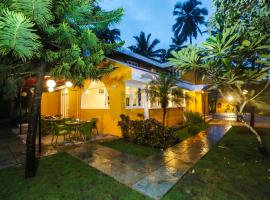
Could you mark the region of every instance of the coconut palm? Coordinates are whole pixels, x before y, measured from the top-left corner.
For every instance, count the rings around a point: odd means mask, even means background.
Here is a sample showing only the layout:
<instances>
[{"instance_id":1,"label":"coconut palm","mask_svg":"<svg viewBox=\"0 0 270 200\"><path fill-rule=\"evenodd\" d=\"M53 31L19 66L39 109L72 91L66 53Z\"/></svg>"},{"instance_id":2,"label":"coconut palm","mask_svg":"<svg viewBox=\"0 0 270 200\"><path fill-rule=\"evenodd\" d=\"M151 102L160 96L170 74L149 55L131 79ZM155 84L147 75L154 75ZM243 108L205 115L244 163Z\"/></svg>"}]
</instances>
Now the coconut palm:
<instances>
[{"instance_id":1,"label":"coconut palm","mask_svg":"<svg viewBox=\"0 0 270 200\"><path fill-rule=\"evenodd\" d=\"M111 43L120 42L121 40L121 34L119 29L110 29L108 26L106 29L102 30L96 32L97 37L101 39L105 42L107 43Z\"/></svg>"},{"instance_id":2,"label":"coconut palm","mask_svg":"<svg viewBox=\"0 0 270 200\"><path fill-rule=\"evenodd\" d=\"M168 49L170 55L171 51L177 51L181 50L181 49L186 47L186 45L183 45L185 41L183 38L175 36L175 37L170 38L172 39L172 44L170 46L169 51Z\"/></svg>"},{"instance_id":3,"label":"coconut palm","mask_svg":"<svg viewBox=\"0 0 270 200\"><path fill-rule=\"evenodd\" d=\"M156 47L160 42L158 39L154 39L151 43L150 37L151 39L151 34L149 34L146 36L144 32L141 32L139 36L134 36L134 38L136 41L136 45L129 46L128 48L132 51L141 55L154 59L159 59L163 56L164 50L165 49L155 49Z\"/></svg>"},{"instance_id":4,"label":"coconut palm","mask_svg":"<svg viewBox=\"0 0 270 200\"><path fill-rule=\"evenodd\" d=\"M189 42L192 43L192 40L193 36L196 40L198 33L203 34L202 30L200 29L200 25L206 25L205 16L209 14L206 8L202 8L198 6L202 4L200 1L196 0L189 0L185 2L184 3L180 2L177 3L174 8L173 15L176 16L176 21L172 28L174 33L175 33L175 36L182 38L186 41L189 39Z\"/></svg>"},{"instance_id":5,"label":"coconut palm","mask_svg":"<svg viewBox=\"0 0 270 200\"><path fill-rule=\"evenodd\" d=\"M163 126L165 125L165 121L166 113L169 102L169 101L173 101L177 104L180 104L180 102L183 97L182 91L181 90L176 88L177 80L177 78L171 75L169 75L165 73L160 73L152 79L148 86L146 90L146 93L149 98L151 102L160 102L163 114L162 117L162 122Z\"/></svg>"}]
</instances>

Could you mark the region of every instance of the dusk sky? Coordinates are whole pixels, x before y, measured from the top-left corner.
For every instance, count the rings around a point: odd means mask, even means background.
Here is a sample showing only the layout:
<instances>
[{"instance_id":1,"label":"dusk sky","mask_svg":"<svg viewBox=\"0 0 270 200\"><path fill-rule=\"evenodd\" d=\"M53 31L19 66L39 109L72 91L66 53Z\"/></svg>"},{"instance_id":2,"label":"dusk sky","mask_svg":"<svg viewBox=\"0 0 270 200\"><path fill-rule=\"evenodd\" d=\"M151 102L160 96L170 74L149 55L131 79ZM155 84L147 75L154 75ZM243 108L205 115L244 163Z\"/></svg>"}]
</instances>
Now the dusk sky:
<instances>
[{"instance_id":1,"label":"dusk sky","mask_svg":"<svg viewBox=\"0 0 270 200\"><path fill-rule=\"evenodd\" d=\"M155 38L159 39L162 42L156 47L161 48L168 48L171 42L171 38L173 35L172 30L172 26L175 22L175 18L172 13L175 5L178 1L184 2L184 0L101 0L101 7L106 10L111 10L120 7L124 8L125 14L121 22L115 27L121 30L121 38L126 41L125 46L129 46L135 43L133 36L138 35L142 30L147 34L152 32L152 40ZM202 6L207 8L209 12L207 19L212 15L214 10L212 4L212 0L201 0ZM198 36L197 40L193 39L194 43L200 43L205 40L206 36ZM202 27L202 31L206 30L206 27Z\"/></svg>"}]
</instances>

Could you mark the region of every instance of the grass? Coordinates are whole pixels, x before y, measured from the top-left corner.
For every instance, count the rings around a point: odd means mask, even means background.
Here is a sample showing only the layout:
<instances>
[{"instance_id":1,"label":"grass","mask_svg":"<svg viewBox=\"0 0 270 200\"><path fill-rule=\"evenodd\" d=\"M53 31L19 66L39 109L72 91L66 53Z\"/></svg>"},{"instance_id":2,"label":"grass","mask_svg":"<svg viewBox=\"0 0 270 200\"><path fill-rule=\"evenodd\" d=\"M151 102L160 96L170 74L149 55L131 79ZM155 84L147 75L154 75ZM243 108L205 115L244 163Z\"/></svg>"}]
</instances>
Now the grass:
<instances>
[{"instance_id":1,"label":"grass","mask_svg":"<svg viewBox=\"0 0 270 200\"><path fill-rule=\"evenodd\" d=\"M114 140L106 142L100 143L103 145L117 150L124 153L131 154L136 156L145 158L149 156L154 155L160 152L160 150L158 149L140 145L126 141L124 139L120 139L118 140ZM199 125L192 125L188 126L191 128L186 127L177 131L177 135L178 135L180 141L182 141L192 136L209 127L209 125L207 124L203 124Z\"/></svg>"},{"instance_id":2,"label":"grass","mask_svg":"<svg viewBox=\"0 0 270 200\"><path fill-rule=\"evenodd\" d=\"M263 200L269 199L270 195L270 158L263 158L257 149L257 142L254 136L245 128L234 127L227 133L220 143L215 146L209 153L196 164L194 168L187 173L162 200L185 199L216 199L220 200L231 199L254 199ZM268 149L270 149L270 129L258 129Z\"/></svg>"},{"instance_id":3,"label":"grass","mask_svg":"<svg viewBox=\"0 0 270 200\"><path fill-rule=\"evenodd\" d=\"M176 132L177 135L180 141L182 141L202 131L208 128L210 126L207 124L202 124L198 125L191 125L181 129L177 131Z\"/></svg>"},{"instance_id":4,"label":"grass","mask_svg":"<svg viewBox=\"0 0 270 200\"><path fill-rule=\"evenodd\" d=\"M124 139L118 139L120 140L116 140L100 143L103 145L117 150L124 153L131 154L136 156L145 158L149 156L154 155L160 152L160 150L155 148L148 147L140 145L125 141Z\"/></svg>"},{"instance_id":5,"label":"grass","mask_svg":"<svg viewBox=\"0 0 270 200\"><path fill-rule=\"evenodd\" d=\"M17 168L16 167L0 170L0 199L3 200L70 200L79 200L83 199L100 200L129 200L148 199L148 198L129 188L117 182L112 178L101 173L95 169L76 159L67 154L64 153L41 159L38 172L36 177L26 180L23 178L24 174L24 167Z\"/></svg>"}]
</instances>

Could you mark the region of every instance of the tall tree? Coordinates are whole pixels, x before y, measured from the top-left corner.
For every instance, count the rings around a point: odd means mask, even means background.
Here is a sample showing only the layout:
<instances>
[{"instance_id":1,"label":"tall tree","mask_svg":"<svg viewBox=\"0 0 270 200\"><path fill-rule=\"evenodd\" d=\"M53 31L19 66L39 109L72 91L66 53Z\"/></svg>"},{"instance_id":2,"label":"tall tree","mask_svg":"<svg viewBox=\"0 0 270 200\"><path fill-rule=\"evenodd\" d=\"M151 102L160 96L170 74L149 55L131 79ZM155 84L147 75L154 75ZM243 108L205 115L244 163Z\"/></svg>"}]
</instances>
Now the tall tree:
<instances>
[{"instance_id":1,"label":"tall tree","mask_svg":"<svg viewBox=\"0 0 270 200\"><path fill-rule=\"evenodd\" d=\"M151 99L149 100L154 103L159 102L161 106L163 114L162 115L162 123L164 127L165 125L165 121L167 109L169 102L169 101L173 101L176 104L180 104L182 97L183 99L183 94L181 90L176 88L177 80L177 78L171 75L166 74L164 73L160 73L152 79L147 88L146 91L147 96Z\"/></svg>"},{"instance_id":2,"label":"tall tree","mask_svg":"<svg viewBox=\"0 0 270 200\"><path fill-rule=\"evenodd\" d=\"M139 54L152 59L160 59L162 56L163 58L164 49L155 49L156 47L160 42L158 39L154 39L153 41L150 40L151 36L151 34L149 34L146 36L144 32L141 32L139 36L134 36L134 38L136 41L136 45L129 46L128 48L132 51Z\"/></svg>"},{"instance_id":3,"label":"tall tree","mask_svg":"<svg viewBox=\"0 0 270 200\"><path fill-rule=\"evenodd\" d=\"M168 51L170 55L171 51L177 51L181 50L181 49L186 47L186 45L184 45L185 41L183 38L176 36L171 38L172 40L172 45L171 43L170 47Z\"/></svg>"},{"instance_id":4,"label":"tall tree","mask_svg":"<svg viewBox=\"0 0 270 200\"><path fill-rule=\"evenodd\" d=\"M174 8L173 15L176 16L176 21L172 28L175 35L175 36L185 40L186 42L189 38L190 45L192 42L192 38L197 38L198 33L203 34L200 27L201 25L205 25L206 26L205 16L209 14L206 8L204 8L198 7L202 4L201 1L195 0L188 0L184 3L180 2L176 3L175 7Z\"/></svg>"},{"instance_id":5,"label":"tall tree","mask_svg":"<svg viewBox=\"0 0 270 200\"><path fill-rule=\"evenodd\" d=\"M202 49L191 47L187 49L182 49L181 51L172 53L173 57L169 60L176 65L179 70L183 72L192 69L198 69L206 77L208 82L213 86L208 89L217 89L223 98L228 100L231 104L235 106L235 110L239 121L240 121L255 134L259 143L263 144L260 136L254 128L244 121L243 111L247 105L256 102L256 99L266 90L270 83L270 79L264 79L269 75L270 63L269 49L270 45L269 35L265 35L260 38L246 39L245 33L241 32L241 29L237 25L233 27L225 29L220 33L215 36L210 36L204 44ZM256 54L256 65L259 65L260 67L253 68L248 64L247 60L254 57ZM253 87L262 83L265 86L255 89Z\"/></svg>"},{"instance_id":6,"label":"tall tree","mask_svg":"<svg viewBox=\"0 0 270 200\"><path fill-rule=\"evenodd\" d=\"M11 77L11 74L17 77L30 72L36 76L36 81L33 100L29 118L29 124L27 138L26 165L25 177L31 177L35 176L36 169L35 144L38 118L40 107L43 83L45 72L56 78L64 78L72 81L76 85L82 85L84 79L99 79L105 74L109 73L113 70L113 66L102 67L97 66L104 60L106 53L110 53L114 49L120 47L123 43L115 44L108 44L98 39L92 30L95 29L104 29L111 24L119 21L123 13L122 9L107 12L101 11L97 12L93 12L94 7L92 0L79 1L73 0L6 0L0 6L0 53L1 57L0 62L1 69L6 72L6 77Z\"/></svg>"},{"instance_id":7,"label":"tall tree","mask_svg":"<svg viewBox=\"0 0 270 200\"><path fill-rule=\"evenodd\" d=\"M101 39L101 40L105 40L103 41L107 43L113 43L122 41L121 40L121 34L119 29L113 28L112 29L108 27L106 29L97 31L96 32L97 37Z\"/></svg>"}]
</instances>

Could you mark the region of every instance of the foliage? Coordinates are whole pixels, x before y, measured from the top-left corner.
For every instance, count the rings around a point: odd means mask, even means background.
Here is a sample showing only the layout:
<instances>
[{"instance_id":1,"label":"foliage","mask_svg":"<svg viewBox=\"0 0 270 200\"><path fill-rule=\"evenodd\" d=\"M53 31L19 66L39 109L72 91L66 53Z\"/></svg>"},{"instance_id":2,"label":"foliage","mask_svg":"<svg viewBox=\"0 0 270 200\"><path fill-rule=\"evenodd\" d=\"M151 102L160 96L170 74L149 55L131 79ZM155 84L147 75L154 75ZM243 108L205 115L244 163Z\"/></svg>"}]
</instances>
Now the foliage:
<instances>
[{"instance_id":1,"label":"foliage","mask_svg":"<svg viewBox=\"0 0 270 200\"><path fill-rule=\"evenodd\" d=\"M175 132L172 128L165 128L161 123L154 119L140 120L131 120L126 116L122 116L123 121L120 121L118 124L123 132L122 133L125 137L125 139L136 143L140 145L144 145L157 148L165 148L177 143L178 141Z\"/></svg>"},{"instance_id":2,"label":"foliage","mask_svg":"<svg viewBox=\"0 0 270 200\"><path fill-rule=\"evenodd\" d=\"M268 199L270 195L269 187L270 187L269 178L268 180L269 174L270 159L262 159L262 157L256 148L256 141L248 129L241 127L232 127L218 144L213 146L209 152L188 171L172 189L161 200L184 199L250 199L254 197L256 199ZM269 147L270 143L270 129L259 129L258 131L261 135L263 139Z\"/></svg>"},{"instance_id":3,"label":"foliage","mask_svg":"<svg viewBox=\"0 0 270 200\"><path fill-rule=\"evenodd\" d=\"M153 41L150 40L151 36L151 34L149 34L146 36L144 32L141 32L139 36L134 36L134 38L136 41L136 45L129 46L128 48L132 51L146 57L148 57L152 59L161 59L163 56L165 50L163 49L155 49L156 47L160 42L158 39L154 39Z\"/></svg>"},{"instance_id":4,"label":"foliage","mask_svg":"<svg viewBox=\"0 0 270 200\"><path fill-rule=\"evenodd\" d=\"M184 45L185 40L182 38L178 36L173 36L175 37L171 38L172 40L172 44L171 44L169 49L168 51L169 53L167 54L169 54L173 51L177 51L181 50L181 49L186 47L186 45ZM171 55L167 55L169 56Z\"/></svg>"},{"instance_id":5,"label":"foliage","mask_svg":"<svg viewBox=\"0 0 270 200\"><path fill-rule=\"evenodd\" d=\"M181 104L181 101L184 97L181 89L177 88L175 88L178 81L176 77L164 73L160 73L160 74L153 78L146 89L146 93L149 98L151 102L159 102L163 111L163 125L164 125L166 113L166 108L168 107L169 101L173 102L177 105Z\"/></svg>"},{"instance_id":6,"label":"foliage","mask_svg":"<svg viewBox=\"0 0 270 200\"><path fill-rule=\"evenodd\" d=\"M188 0L183 3L182 2L178 2L175 6L174 10L173 15L176 16L176 21L172 28L173 28L174 34L175 36L180 38L187 42L188 38L191 44L193 36L196 40L198 33L202 34L202 32L199 26L202 25L206 25L205 18L206 15L208 15L208 12L206 8L200 8L199 5L202 5L201 1L195 0Z\"/></svg>"},{"instance_id":7,"label":"foliage","mask_svg":"<svg viewBox=\"0 0 270 200\"><path fill-rule=\"evenodd\" d=\"M113 200L116 198L120 200L141 199L147 200L150 199L122 184L116 181L111 177L106 175L94 168L66 153L62 153L54 155L40 158L40 167L35 178L25 179L23 177L24 170L22 166L12 167L0 170L0 180L2 184L0 186L0 199L5 200L12 199L16 200L21 199L37 200L46 199L65 199L69 200L74 199L89 199L96 200L100 199ZM89 189L89 185L91 185L91 189ZM103 192L105 188L106 192Z\"/></svg>"},{"instance_id":8,"label":"foliage","mask_svg":"<svg viewBox=\"0 0 270 200\"><path fill-rule=\"evenodd\" d=\"M188 111L189 112L184 112L184 115L186 119L186 122L189 124L202 124L203 122L203 118L200 113L196 112Z\"/></svg>"},{"instance_id":9,"label":"foliage","mask_svg":"<svg viewBox=\"0 0 270 200\"><path fill-rule=\"evenodd\" d=\"M144 158L154 155L158 154L161 151L158 149L149 147L136 144L126 141L128 140L121 139L117 139L119 140L106 141L101 143L101 145L103 145L117 150L124 153L133 155Z\"/></svg>"},{"instance_id":10,"label":"foliage","mask_svg":"<svg viewBox=\"0 0 270 200\"><path fill-rule=\"evenodd\" d=\"M203 44L203 48L199 49L196 47L189 47L178 52L172 52L174 57L169 60L177 66L179 70L183 72L189 70L198 70L203 74L207 82L211 84L210 90L215 89L219 91L223 98L230 96L234 97L230 103L236 107L238 118L241 121L254 132L260 143L260 137L253 128L243 121L243 111L246 105L254 101L268 86L270 82L266 80L265 86L259 90L254 90L253 86L262 83L265 78L269 75L269 50L270 44L269 35L263 35L259 38L247 38L245 33L242 32L238 25L229 28L225 28L222 33L220 33L210 36L207 41Z\"/></svg>"},{"instance_id":11,"label":"foliage","mask_svg":"<svg viewBox=\"0 0 270 200\"><path fill-rule=\"evenodd\" d=\"M36 71L37 67L41 62L46 63L46 69L51 76L69 79L79 86L85 78L95 79L99 79L113 70L113 66L106 66L106 69L97 66L105 59L105 54L109 53L114 49L121 46L124 43L106 43L98 38L95 33L96 30L105 31L108 26L118 22L123 14L123 10L119 9L108 12L101 10L95 12L92 0L83 1L65 0L67 1L49 0L44 1L38 0L19 0L15 1L7 1L11 4L6 4L0 14L0 53L2 57L0 64L2 70L10 67L16 65L18 70L26 65L30 67L25 72L32 73ZM18 74L18 76L24 77L25 75ZM11 54L14 59L10 60ZM7 77L1 76L3 80ZM8 72L5 76L9 76Z\"/></svg>"}]
</instances>

